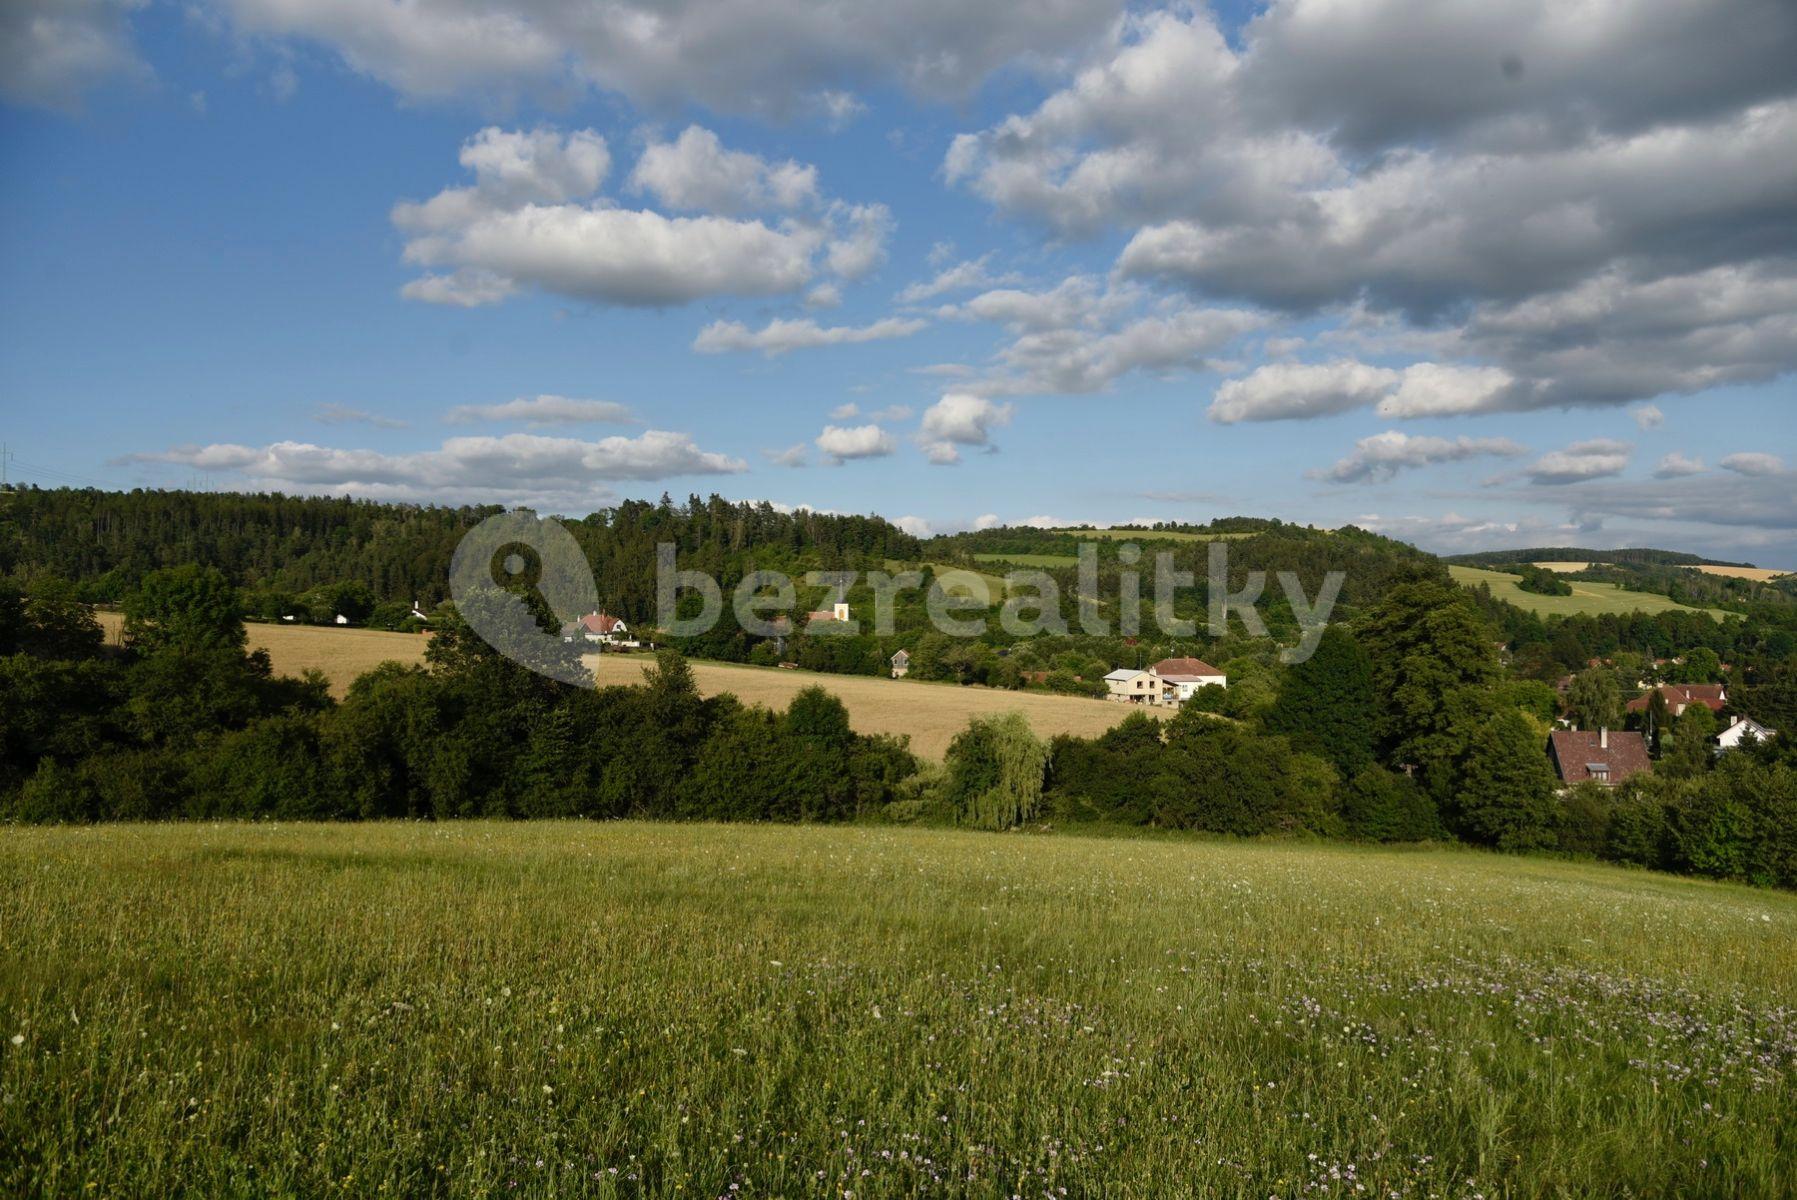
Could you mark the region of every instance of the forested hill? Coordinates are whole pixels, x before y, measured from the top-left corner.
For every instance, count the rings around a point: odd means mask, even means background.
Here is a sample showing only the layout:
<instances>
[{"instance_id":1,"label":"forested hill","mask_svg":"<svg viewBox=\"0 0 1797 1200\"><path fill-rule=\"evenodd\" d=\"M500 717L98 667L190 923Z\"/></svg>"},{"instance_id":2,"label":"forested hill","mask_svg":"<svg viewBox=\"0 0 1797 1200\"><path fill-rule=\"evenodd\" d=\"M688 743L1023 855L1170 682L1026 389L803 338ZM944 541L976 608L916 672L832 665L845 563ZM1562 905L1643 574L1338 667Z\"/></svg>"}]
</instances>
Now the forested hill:
<instances>
[{"instance_id":1,"label":"forested hill","mask_svg":"<svg viewBox=\"0 0 1797 1200\"><path fill-rule=\"evenodd\" d=\"M1445 557L1446 562L1477 567L1498 567L1525 563L1548 562L1578 562L1641 566L1708 566L1751 567L1755 564L1713 559L1682 552L1645 548L1601 550L1571 547L1538 547L1521 549L1486 551Z\"/></svg>"},{"instance_id":2,"label":"forested hill","mask_svg":"<svg viewBox=\"0 0 1797 1200\"><path fill-rule=\"evenodd\" d=\"M341 584L361 584L379 600L442 600L453 550L465 531L498 508L425 506L331 497L145 490L122 493L87 489L19 489L0 493L0 575L53 574L75 582L87 601L114 601L132 592L145 573L186 562L217 566L246 592L301 592ZM678 506L665 496L658 502L628 501L567 523L596 566L603 600L631 611L652 603L655 544L674 541L684 559L726 575L748 555L772 566L799 561L825 568L920 556L920 542L879 517L777 512L772 506L693 497Z\"/></svg>"}]
</instances>

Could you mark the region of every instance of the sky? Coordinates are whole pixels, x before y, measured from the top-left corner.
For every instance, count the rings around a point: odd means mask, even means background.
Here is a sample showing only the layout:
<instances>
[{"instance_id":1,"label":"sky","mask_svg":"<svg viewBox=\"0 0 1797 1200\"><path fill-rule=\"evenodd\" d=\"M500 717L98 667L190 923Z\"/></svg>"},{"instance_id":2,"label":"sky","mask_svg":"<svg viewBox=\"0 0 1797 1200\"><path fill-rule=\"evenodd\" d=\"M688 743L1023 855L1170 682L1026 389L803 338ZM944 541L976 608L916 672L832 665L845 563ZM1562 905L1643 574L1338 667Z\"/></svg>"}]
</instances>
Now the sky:
<instances>
[{"instance_id":1,"label":"sky","mask_svg":"<svg viewBox=\"0 0 1797 1200\"><path fill-rule=\"evenodd\" d=\"M1786 0L1300 0L1163 8L1084 0L985 5L926 0L91 0L10 0L0 14L0 435L10 479L44 484L276 490L436 502L523 504L567 515L668 491L886 516L921 534L996 525L1192 521L1239 514L1370 528L1443 553L1532 545L1653 546L1797 569L1797 6Z\"/></svg>"}]
</instances>

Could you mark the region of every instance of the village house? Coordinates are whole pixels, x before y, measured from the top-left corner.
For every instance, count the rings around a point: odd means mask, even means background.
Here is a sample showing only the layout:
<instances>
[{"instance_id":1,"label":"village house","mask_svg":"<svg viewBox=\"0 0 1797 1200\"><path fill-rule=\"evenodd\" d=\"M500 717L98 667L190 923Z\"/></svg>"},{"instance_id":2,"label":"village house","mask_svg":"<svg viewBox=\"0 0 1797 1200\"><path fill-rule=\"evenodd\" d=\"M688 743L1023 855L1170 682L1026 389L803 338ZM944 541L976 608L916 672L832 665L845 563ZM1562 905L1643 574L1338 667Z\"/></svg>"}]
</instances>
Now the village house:
<instances>
[{"instance_id":1,"label":"village house","mask_svg":"<svg viewBox=\"0 0 1797 1200\"><path fill-rule=\"evenodd\" d=\"M580 640L601 645L634 645L629 640L629 628L623 620L600 611L580 617L562 629L564 643Z\"/></svg>"},{"instance_id":2,"label":"village house","mask_svg":"<svg viewBox=\"0 0 1797 1200\"><path fill-rule=\"evenodd\" d=\"M1751 739L1758 742L1765 742L1777 736L1777 731L1766 727L1751 718L1736 716L1731 719L1730 724L1717 735L1716 740L1718 753L1739 749Z\"/></svg>"},{"instance_id":3,"label":"village house","mask_svg":"<svg viewBox=\"0 0 1797 1200\"><path fill-rule=\"evenodd\" d=\"M1568 787L1587 781L1614 787L1634 775L1652 771L1646 739L1639 732L1620 732L1601 728L1597 731L1557 730L1549 735L1548 754L1562 783Z\"/></svg>"},{"instance_id":4,"label":"village house","mask_svg":"<svg viewBox=\"0 0 1797 1200\"><path fill-rule=\"evenodd\" d=\"M1143 705L1161 704L1164 689L1161 680L1149 671L1129 668L1121 668L1104 675L1108 699L1124 703Z\"/></svg>"},{"instance_id":5,"label":"village house","mask_svg":"<svg viewBox=\"0 0 1797 1200\"><path fill-rule=\"evenodd\" d=\"M806 616L807 626L835 622L846 623L851 620L851 612L849 604L845 602L836 602L831 609L810 612Z\"/></svg>"},{"instance_id":6,"label":"village house","mask_svg":"<svg viewBox=\"0 0 1797 1200\"><path fill-rule=\"evenodd\" d=\"M1664 684L1629 702L1626 707L1629 713L1638 713L1646 711L1656 690L1664 697L1669 714L1676 719L1692 704L1701 704L1714 712L1720 712L1727 703L1726 685L1718 684Z\"/></svg>"},{"instance_id":7,"label":"village house","mask_svg":"<svg viewBox=\"0 0 1797 1200\"><path fill-rule=\"evenodd\" d=\"M907 650L900 649L891 656L890 661L891 677L895 679L904 678L908 673L910 662L910 656Z\"/></svg>"},{"instance_id":8,"label":"village house","mask_svg":"<svg viewBox=\"0 0 1797 1200\"><path fill-rule=\"evenodd\" d=\"M1174 705L1182 704L1204 686L1227 687L1227 678L1221 670L1195 658L1187 657L1175 657L1161 660L1150 666L1147 670L1160 681L1163 694L1161 702Z\"/></svg>"}]
</instances>

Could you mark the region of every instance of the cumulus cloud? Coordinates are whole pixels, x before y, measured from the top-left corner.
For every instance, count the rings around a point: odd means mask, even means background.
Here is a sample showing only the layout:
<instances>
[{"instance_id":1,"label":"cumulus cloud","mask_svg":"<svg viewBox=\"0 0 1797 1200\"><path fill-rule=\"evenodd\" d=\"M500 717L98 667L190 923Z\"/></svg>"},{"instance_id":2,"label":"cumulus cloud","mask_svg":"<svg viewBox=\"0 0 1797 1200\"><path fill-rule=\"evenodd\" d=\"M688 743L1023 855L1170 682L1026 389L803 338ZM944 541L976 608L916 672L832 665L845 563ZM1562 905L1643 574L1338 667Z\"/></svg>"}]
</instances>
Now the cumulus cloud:
<instances>
[{"instance_id":1,"label":"cumulus cloud","mask_svg":"<svg viewBox=\"0 0 1797 1200\"><path fill-rule=\"evenodd\" d=\"M763 452L765 458L773 465L789 468L801 468L809 465L807 453L808 446L804 443L799 443L780 450Z\"/></svg>"},{"instance_id":2,"label":"cumulus cloud","mask_svg":"<svg viewBox=\"0 0 1797 1200\"><path fill-rule=\"evenodd\" d=\"M627 407L615 402L544 394L532 397L521 397L498 404L457 406L448 412L444 419L451 423L499 422L516 421L535 426L588 423L630 424L636 419Z\"/></svg>"},{"instance_id":3,"label":"cumulus cloud","mask_svg":"<svg viewBox=\"0 0 1797 1200\"><path fill-rule=\"evenodd\" d=\"M1767 453L1757 452L1742 452L1728 455L1720 460L1719 464L1722 468L1744 476L1755 477L1772 476L1782 474L1785 468L1783 460L1777 456Z\"/></svg>"},{"instance_id":4,"label":"cumulus cloud","mask_svg":"<svg viewBox=\"0 0 1797 1200\"><path fill-rule=\"evenodd\" d=\"M989 395L1084 394L1105 391L1120 378L1139 371L1165 375L1213 367L1215 355L1237 339L1265 325L1265 315L1244 309L1194 307L1180 301L1155 298L1141 287L1108 285L1089 275L1072 275L1051 288L1033 291L1013 288L992 289L960 303L937 308L938 318L989 322L1002 325L1013 337L997 351L984 371L970 370L963 364L940 364L922 369L929 373L966 375L969 379L959 390Z\"/></svg>"},{"instance_id":5,"label":"cumulus cloud","mask_svg":"<svg viewBox=\"0 0 1797 1200\"><path fill-rule=\"evenodd\" d=\"M834 466L853 460L890 456L898 446L892 435L875 423L859 426L847 427L827 425L815 440L816 447Z\"/></svg>"},{"instance_id":6,"label":"cumulus cloud","mask_svg":"<svg viewBox=\"0 0 1797 1200\"><path fill-rule=\"evenodd\" d=\"M1655 479L1674 479L1704 473L1706 468L1702 460L1674 450L1661 458L1654 472Z\"/></svg>"},{"instance_id":7,"label":"cumulus cloud","mask_svg":"<svg viewBox=\"0 0 1797 1200\"><path fill-rule=\"evenodd\" d=\"M0 7L0 96L11 102L70 112L78 111L86 94L112 80L147 80L150 72L133 47L130 29L131 14L148 0L9 0Z\"/></svg>"},{"instance_id":8,"label":"cumulus cloud","mask_svg":"<svg viewBox=\"0 0 1797 1200\"><path fill-rule=\"evenodd\" d=\"M963 101L993 72L1013 62L1045 61L1087 45L1105 30L1120 9L1119 0L1028 0L1020 6L948 5L922 0L849 0L824 7L798 0L460 0L423 4L386 0L209 0L242 35L316 43L338 54L350 66L413 98L588 86L622 93L639 105L674 111L693 102L721 112L748 112L777 117L816 111L833 123L850 120L861 108L852 88L895 85L933 100Z\"/></svg>"},{"instance_id":9,"label":"cumulus cloud","mask_svg":"<svg viewBox=\"0 0 1797 1200\"><path fill-rule=\"evenodd\" d=\"M1116 264L1119 275L1303 313L1354 305L1450 333L1451 359L1506 373L1460 379L1469 395L1437 400L1446 411L1494 411L1623 403L1776 377L1797 365L1797 229L1785 217L1797 201L1797 87L1797 10L1782 0L1747 0L1714 38L1712 9L1630 0L1602 7L1526 0L1447 6L1415 0L1285 0L1265 7L1232 44L1204 8L1129 17L1114 47L1033 109L953 140L943 173L1002 209L1075 237L1117 227L1132 235Z\"/></svg>"},{"instance_id":10,"label":"cumulus cloud","mask_svg":"<svg viewBox=\"0 0 1797 1200\"><path fill-rule=\"evenodd\" d=\"M1570 445L1564 449L1545 454L1526 470L1525 475L1536 484L1558 485L1617 475L1627 467L1633 448L1630 443L1609 439L1594 439Z\"/></svg>"},{"instance_id":11,"label":"cumulus cloud","mask_svg":"<svg viewBox=\"0 0 1797 1200\"><path fill-rule=\"evenodd\" d=\"M935 531L931 522L921 517L913 515L905 515L892 520L892 524L904 532L918 538L928 538L933 536Z\"/></svg>"},{"instance_id":12,"label":"cumulus cloud","mask_svg":"<svg viewBox=\"0 0 1797 1200\"><path fill-rule=\"evenodd\" d=\"M1353 452L1327 469L1310 473L1313 477L1339 483L1383 482L1391 480L1402 470L1487 456L1516 456L1526 453L1525 448L1506 438L1491 438L1410 436L1398 431L1384 431L1357 441Z\"/></svg>"},{"instance_id":13,"label":"cumulus cloud","mask_svg":"<svg viewBox=\"0 0 1797 1200\"><path fill-rule=\"evenodd\" d=\"M1663 411L1656 405L1649 403L1634 405L1629 410L1629 414L1639 428L1644 432L1661 426L1665 419Z\"/></svg>"},{"instance_id":14,"label":"cumulus cloud","mask_svg":"<svg viewBox=\"0 0 1797 1200\"><path fill-rule=\"evenodd\" d=\"M703 328L693 341L693 349L701 353L712 354L734 351L759 351L771 357L797 349L853 344L907 337L923 329L928 322L917 319L887 318L862 326L823 327L811 319L775 319L758 331L734 321L716 321Z\"/></svg>"},{"instance_id":15,"label":"cumulus cloud","mask_svg":"<svg viewBox=\"0 0 1797 1200\"><path fill-rule=\"evenodd\" d=\"M1013 405L1006 403L997 403L983 396L965 393L947 393L924 413L919 432L919 442L931 462L946 466L960 461L960 447L991 447L991 430L1008 424L1013 414Z\"/></svg>"},{"instance_id":16,"label":"cumulus cloud","mask_svg":"<svg viewBox=\"0 0 1797 1200\"><path fill-rule=\"evenodd\" d=\"M596 303L643 307L673 306L709 296L783 294L804 289L824 267L844 278L855 278L879 264L892 225L884 206L831 204L808 219L784 218L775 222L709 213L681 217L619 207L598 193L611 165L605 140L589 129L564 134L551 130L509 131L490 126L468 140L459 160L475 176L473 185L448 188L426 201L395 204L392 221L407 238L404 259L428 272L402 289L407 298L468 307L497 302L530 287ZM773 202L809 195L813 177L795 163L771 166L754 156L725 152L706 131L693 128L671 146L650 146L634 175L642 187L689 204L725 203L734 211L746 198ZM747 163L745 192L729 182Z\"/></svg>"},{"instance_id":17,"label":"cumulus cloud","mask_svg":"<svg viewBox=\"0 0 1797 1200\"><path fill-rule=\"evenodd\" d=\"M233 473L254 487L305 493L331 492L395 499L500 503L589 504L612 494L609 484L622 481L651 481L683 476L731 474L748 469L741 460L699 448L688 434L651 430L634 437L617 436L591 441L518 433L495 437L458 437L445 440L438 449L397 454L286 441L258 447L233 444L177 447L166 451L128 455L118 462L175 464L201 470Z\"/></svg>"},{"instance_id":18,"label":"cumulus cloud","mask_svg":"<svg viewBox=\"0 0 1797 1200\"><path fill-rule=\"evenodd\" d=\"M632 174L631 186L649 192L667 207L729 214L774 209L794 209L818 201L817 168L790 160L774 164L752 153L726 150L715 133L697 125L688 126L673 143L651 142L643 151Z\"/></svg>"},{"instance_id":19,"label":"cumulus cloud","mask_svg":"<svg viewBox=\"0 0 1797 1200\"><path fill-rule=\"evenodd\" d=\"M1349 360L1320 364L1274 363L1258 368L1244 378L1228 380L1219 386L1208 411L1211 421L1227 423L1320 417L1369 406L1385 396L1402 379L1398 372Z\"/></svg>"}]
</instances>

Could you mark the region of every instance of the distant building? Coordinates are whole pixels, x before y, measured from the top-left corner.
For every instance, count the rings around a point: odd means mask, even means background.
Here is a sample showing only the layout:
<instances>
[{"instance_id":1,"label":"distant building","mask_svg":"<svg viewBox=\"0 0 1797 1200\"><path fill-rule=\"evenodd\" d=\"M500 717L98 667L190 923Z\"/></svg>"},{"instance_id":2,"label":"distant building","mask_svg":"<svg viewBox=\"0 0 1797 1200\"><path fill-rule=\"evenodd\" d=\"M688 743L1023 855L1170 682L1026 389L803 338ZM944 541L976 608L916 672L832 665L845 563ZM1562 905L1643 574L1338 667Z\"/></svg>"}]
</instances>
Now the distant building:
<instances>
[{"instance_id":1,"label":"distant building","mask_svg":"<svg viewBox=\"0 0 1797 1200\"><path fill-rule=\"evenodd\" d=\"M1147 668L1162 684L1163 692L1162 703L1178 705L1189 699L1203 686L1227 687L1227 677L1221 670L1201 660L1188 657L1176 657L1161 660Z\"/></svg>"},{"instance_id":2,"label":"distant building","mask_svg":"<svg viewBox=\"0 0 1797 1200\"><path fill-rule=\"evenodd\" d=\"M601 645L630 645L628 625L622 620L600 611L579 618L562 629L564 643L580 640Z\"/></svg>"},{"instance_id":3,"label":"distant building","mask_svg":"<svg viewBox=\"0 0 1797 1200\"><path fill-rule=\"evenodd\" d=\"M1691 704L1700 704L1715 712L1720 712L1727 703L1726 685L1719 684L1661 684L1655 689L1664 697L1669 714L1675 718L1681 715ZM1645 712L1655 691L1651 690L1642 696L1630 701L1627 705L1627 711L1632 713Z\"/></svg>"},{"instance_id":4,"label":"distant building","mask_svg":"<svg viewBox=\"0 0 1797 1200\"><path fill-rule=\"evenodd\" d=\"M1731 719L1730 724L1715 738L1719 753L1737 749L1748 743L1749 739L1759 742L1765 742L1776 737L1778 732L1762 725L1750 718L1737 716Z\"/></svg>"},{"instance_id":5,"label":"distant building","mask_svg":"<svg viewBox=\"0 0 1797 1200\"><path fill-rule=\"evenodd\" d=\"M910 662L910 656L907 650L901 649L892 655L889 660L891 671L891 677L895 679L904 678L908 673Z\"/></svg>"},{"instance_id":6,"label":"distant building","mask_svg":"<svg viewBox=\"0 0 1797 1200\"><path fill-rule=\"evenodd\" d=\"M1595 731L1561 730L1550 733L1548 749L1549 756L1562 782L1568 786L1587 781L1614 787L1634 775L1651 771L1651 762L1646 741L1641 733L1600 730Z\"/></svg>"},{"instance_id":7,"label":"distant building","mask_svg":"<svg viewBox=\"0 0 1797 1200\"><path fill-rule=\"evenodd\" d=\"M1163 682L1149 671L1125 668L1112 671L1104 676L1108 699L1119 702L1142 705L1162 704L1164 688Z\"/></svg>"},{"instance_id":8,"label":"distant building","mask_svg":"<svg viewBox=\"0 0 1797 1200\"><path fill-rule=\"evenodd\" d=\"M848 623L851 619L850 605L845 602L836 602L830 610L821 610L808 613L806 617L807 625L831 623L831 622Z\"/></svg>"}]
</instances>

